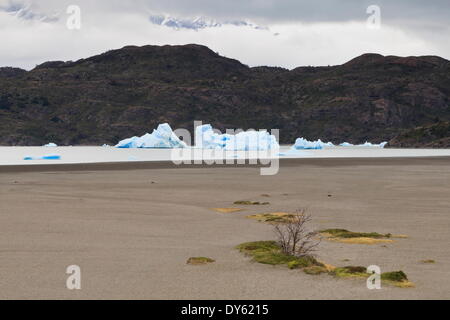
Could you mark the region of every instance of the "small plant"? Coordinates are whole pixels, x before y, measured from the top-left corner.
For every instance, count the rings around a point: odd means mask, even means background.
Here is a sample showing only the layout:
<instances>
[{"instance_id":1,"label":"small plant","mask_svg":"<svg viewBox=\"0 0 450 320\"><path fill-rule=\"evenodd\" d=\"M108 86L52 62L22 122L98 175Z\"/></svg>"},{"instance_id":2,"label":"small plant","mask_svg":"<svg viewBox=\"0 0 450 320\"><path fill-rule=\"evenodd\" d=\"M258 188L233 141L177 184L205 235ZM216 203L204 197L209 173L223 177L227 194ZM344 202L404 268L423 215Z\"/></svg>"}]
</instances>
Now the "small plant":
<instances>
[{"instance_id":1,"label":"small plant","mask_svg":"<svg viewBox=\"0 0 450 320\"><path fill-rule=\"evenodd\" d=\"M300 210L284 224L277 224L274 228L277 237L277 241L283 253L287 255L298 257L298 258L312 256L320 243L320 239L317 239L318 233L314 232L308 230L307 225L311 220L311 216L304 210Z\"/></svg>"}]
</instances>

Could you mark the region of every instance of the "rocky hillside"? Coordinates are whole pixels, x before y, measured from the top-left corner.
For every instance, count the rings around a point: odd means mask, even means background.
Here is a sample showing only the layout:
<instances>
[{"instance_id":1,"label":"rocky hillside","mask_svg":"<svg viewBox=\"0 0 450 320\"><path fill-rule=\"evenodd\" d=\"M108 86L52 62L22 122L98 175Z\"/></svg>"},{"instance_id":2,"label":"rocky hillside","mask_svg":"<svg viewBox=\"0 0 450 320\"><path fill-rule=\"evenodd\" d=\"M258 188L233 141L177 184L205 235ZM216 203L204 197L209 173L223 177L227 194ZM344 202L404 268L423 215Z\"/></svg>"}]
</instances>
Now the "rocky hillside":
<instances>
[{"instance_id":1,"label":"rocky hillside","mask_svg":"<svg viewBox=\"0 0 450 320\"><path fill-rule=\"evenodd\" d=\"M390 147L394 147L431 148L450 148L450 122L439 122L429 126L421 127L405 131L395 138L390 141Z\"/></svg>"},{"instance_id":2,"label":"rocky hillside","mask_svg":"<svg viewBox=\"0 0 450 320\"><path fill-rule=\"evenodd\" d=\"M169 122L173 127L192 129L194 120L202 120L221 130L228 128L281 128L281 143L293 143L296 137L340 142L347 141L353 143L391 141L403 147L431 145L434 138L412 141L399 136L410 130L450 120L450 61L434 56L404 58L371 54L361 56L341 66L325 67L301 67L290 71L282 68L263 67L251 68L237 61L220 56L204 46L188 45L184 46L130 46L74 62L53 61L44 63L29 71L13 68L0 68L0 145L40 145L50 141L63 145L115 143L121 139L151 131L158 123ZM450 137L448 125L442 134L435 137L439 140Z\"/></svg>"}]
</instances>

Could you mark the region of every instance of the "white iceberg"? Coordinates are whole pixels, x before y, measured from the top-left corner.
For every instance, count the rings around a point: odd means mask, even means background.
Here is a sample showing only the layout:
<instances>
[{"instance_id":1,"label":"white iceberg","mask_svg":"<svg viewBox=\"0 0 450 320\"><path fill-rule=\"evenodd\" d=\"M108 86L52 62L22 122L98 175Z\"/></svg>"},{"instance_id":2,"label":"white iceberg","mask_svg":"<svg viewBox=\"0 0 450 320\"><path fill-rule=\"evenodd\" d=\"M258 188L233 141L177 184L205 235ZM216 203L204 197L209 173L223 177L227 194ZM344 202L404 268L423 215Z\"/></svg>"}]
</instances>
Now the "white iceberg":
<instances>
[{"instance_id":1,"label":"white iceberg","mask_svg":"<svg viewBox=\"0 0 450 320\"><path fill-rule=\"evenodd\" d=\"M197 148L208 149L219 149L229 151L258 151L277 150L280 146L275 136L266 131L252 131L240 132L236 134L221 134L214 131L211 125L207 124L208 125L197 126L195 133L195 144Z\"/></svg>"},{"instance_id":2,"label":"white iceberg","mask_svg":"<svg viewBox=\"0 0 450 320\"><path fill-rule=\"evenodd\" d=\"M57 144L53 143L49 143L43 146L44 147L57 147Z\"/></svg>"},{"instance_id":3,"label":"white iceberg","mask_svg":"<svg viewBox=\"0 0 450 320\"><path fill-rule=\"evenodd\" d=\"M118 148L160 148L164 149L169 148L185 148L188 146L184 142L179 139L172 130L168 123L159 125L157 129L151 134L148 133L141 137L134 137L120 141L116 146Z\"/></svg>"},{"instance_id":4,"label":"white iceberg","mask_svg":"<svg viewBox=\"0 0 450 320\"><path fill-rule=\"evenodd\" d=\"M338 146L345 147L350 147L355 146L353 144L346 142L342 143Z\"/></svg>"},{"instance_id":5,"label":"white iceberg","mask_svg":"<svg viewBox=\"0 0 450 320\"><path fill-rule=\"evenodd\" d=\"M339 145L342 147L361 147L378 148L385 148L385 147L388 143L389 142L385 142L378 144L373 144L369 142L363 143L365 144L355 145L351 144L347 142L345 142Z\"/></svg>"},{"instance_id":6,"label":"white iceberg","mask_svg":"<svg viewBox=\"0 0 450 320\"><path fill-rule=\"evenodd\" d=\"M334 147L334 144L330 142L326 143L322 142L320 139L316 141L309 141L303 138L298 138L295 143L293 147L293 149L300 150L320 150L327 147Z\"/></svg>"},{"instance_id":7,"label":"white iceberg","mask_svg":"<svg viewBox=\"0 0 450 320\"><path fill-rule=\"evenodd\" d=\"M303 138L298 138L300 139L297 139L292 149L297 150L320 150L326 148L330 148L337 147L332 143L331 142L325 143L320 140L320 139L316 141L309 141ZM346 142L339 144L339 147L357 147L380 148L385 148L385 147L388 143L389 142L384 142L380 144L373 144L369 142L363 143L365 144L356 145Z\"/></svg>"}]
</instances>

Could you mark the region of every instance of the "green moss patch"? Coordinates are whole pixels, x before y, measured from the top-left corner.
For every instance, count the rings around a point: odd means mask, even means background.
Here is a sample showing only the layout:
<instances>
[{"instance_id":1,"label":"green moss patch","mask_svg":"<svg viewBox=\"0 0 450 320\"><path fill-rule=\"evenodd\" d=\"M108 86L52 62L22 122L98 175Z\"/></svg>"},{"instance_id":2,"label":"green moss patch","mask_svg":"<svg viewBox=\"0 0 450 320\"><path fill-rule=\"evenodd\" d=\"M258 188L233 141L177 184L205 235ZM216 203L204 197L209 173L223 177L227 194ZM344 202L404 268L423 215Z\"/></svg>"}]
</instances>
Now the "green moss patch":
<instances>
[{"instance_id":1,"label":"green moss patch","mask_svg":"<svg viewBox=\"0 0 450 320\"><path fill-rule=\"evenodd\" d=\"M296 217L296 215L288 213L278 212L273 213L259 214L248 216L247 218L256 220L261 222L270 223L285 223L292 222Z\"/></svg>"},{"instance_id":2,"label":"green moss patch","mask_svg":"<svg viewBox=\"0 0 450 320\"><path fill-rule=\"evenodd\" d=\"M325 235L330 235L331 237L340 238L364 238L383 239L390 238L393 236L390 234L382 234L375 232L367 233L355 232L349 231L345 229L325 229L327 230L322 230L318 232Z\"/></svg>"},{"instance_id":3,"label":"green moss patch","mask_svg":"<svg viewBox=\"0 0 450 320\"><path fill-rule=\"evenodd\" d=\"M409 288L414 287L413 283L409 281L407 275L402 271L395 271L391 272L381 273L381 279L384 284L392 285L403 288ZM368 278L371 274L367 273L367 268L360 266L348 266L346 267L340 267L335 269L330 273L337 277L348 278L352 277L361 278Z\"/></svg>"},{"instance_id":4,"label":"green moss patch","mask_svg":"<svg viewBox=\"0 0 450 320\"><path fill-rule=\"evenodd\" d=\"M213 263L216 261L210 258L204 257L192 257L188 259L187 264L192 265L204 265L208 264Z\"/></svg>"},{"instance_id":5,"label":"green moss patch","mask_svg":"<svg viewBox=\"0 0 450 320\"><path fill-rule=\"evenodd\" d=\"M259 202L255 201L257 202L249 201L237 201L233 203L235 204L233 205L244 205L248 206L257 205L270 205L270 203L268 202Z\"/></svg>"},{"instance_id":6,"label":"green moss patch","mask_svg":"<svg viewBox=\"0 0 450 320\"><path fill-rule=\"evenodd\" d=\"M387 272L382 274L381 277L382 280L397 282L407 282L408 280L407 275L402 271L396 271L392 272Z\"/></svg>"},{"instance_id":7,"label":"green moss patch","mask_svg":"<svg viewBox=\"0 0 450 320\"><path fill-rule=\"evenodd\" d=\"M338 277L368 277L371 275L367 273L367 269L366 267L358 266L347 266L345 267L339 267L332 271L332 274Z\"/></svg>"},{"instance_id":8,"label":"green moss patch","mask_svg":"<svg viewBox=\"0 0 450 320\"><path fill-rule=\"evenodd\" d=\"M257 242L251 242L242 244L236 247L239 251L247 255L252 257L253 261L264 264L275 265L285 265L292 269L298 269L313 266L325 266L312 257L308 256L302 257L297 257L289 255L284 254L281 249L277 242L273 241L261 241Z\"/></svg>"},{"instance_id":9,"label":"green moss patch","mask_svg":"<svg viewBox=\"0 0 450 320\"><path fill-rule=\"evenodd\" d=\"M328 269L324 267L320 266L311 266L303 269L303 270L306 274L313 275L319 275L324 273L328 273Z\"/></svg>"},{"instance_id":10,"label":"green moss patch","mask_svg":"<svg viewBox=\"0 0 450 320\"><path fill-rule=\"evenodd\" d=\"M358 232L354 232L344 229L327 229L319 231L320 234L328 240L338 242L349 244L360 244L371 245L383 243L391 243L394 241L390 239L394 237L390 234L382 234L375 232L366 233Z\"/></svg>"}]
</instances>

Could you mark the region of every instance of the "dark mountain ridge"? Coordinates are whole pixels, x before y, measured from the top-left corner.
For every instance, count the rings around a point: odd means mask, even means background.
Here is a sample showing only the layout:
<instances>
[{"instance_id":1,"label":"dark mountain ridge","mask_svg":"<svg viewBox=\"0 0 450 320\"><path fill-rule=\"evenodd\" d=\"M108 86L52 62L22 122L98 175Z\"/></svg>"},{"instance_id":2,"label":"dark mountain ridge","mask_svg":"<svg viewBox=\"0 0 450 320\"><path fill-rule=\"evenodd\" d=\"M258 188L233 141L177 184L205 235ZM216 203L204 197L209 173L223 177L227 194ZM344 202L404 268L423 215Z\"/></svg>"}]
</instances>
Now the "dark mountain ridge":
<instances>
[{"instance_id":1,"label":"dark mountain ridge","mask_svg":"<svg viewBox=\"0 0 450 320\"><path fill-rule=\"evenodd\" d=\"M384 56L376 54L365 54L339 66L323 67L301 67L291 70L273 67L250 68L236 60L225 58L201 45L180 46L129 46L73 62L54 61L41 64L29 71L13 68L0 68L0 145L40 145L50 141L63 145L115 143L121 139L150 131L160 123L167 122L174 128L182 127L192 130L193 120L201 120L221 130L228 128L280 129L282 143L293 143L296 138L321 139L337 143L347 141L352 143L389 141L393 139L403 147L413 146L406 141L398 142L409 131L450 121L450 61L435 56L409 57ZM439 134L440 143L434 145L428 140L422 145L445 147L450 133ZM414 146L420 146L421 142L415 141Z\"/></svg>"}]
</instances>

